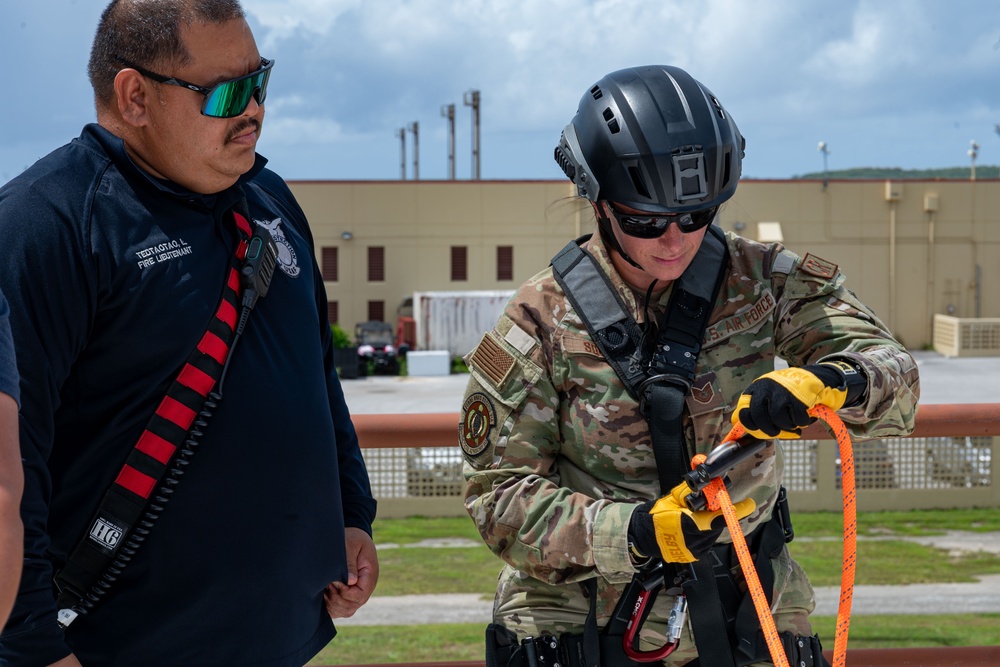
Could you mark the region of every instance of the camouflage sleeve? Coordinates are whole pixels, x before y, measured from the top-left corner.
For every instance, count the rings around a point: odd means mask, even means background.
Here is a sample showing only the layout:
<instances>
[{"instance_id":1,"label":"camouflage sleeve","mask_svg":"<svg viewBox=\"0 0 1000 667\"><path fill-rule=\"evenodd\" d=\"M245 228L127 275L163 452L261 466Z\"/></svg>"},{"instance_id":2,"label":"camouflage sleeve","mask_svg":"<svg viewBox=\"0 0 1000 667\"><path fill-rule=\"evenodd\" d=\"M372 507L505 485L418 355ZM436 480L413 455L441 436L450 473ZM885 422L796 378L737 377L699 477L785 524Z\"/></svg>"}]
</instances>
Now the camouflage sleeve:
<instances>
[{"instance_id":1,"label":"camouflage sleeve","mask_svg":"<svg viewBox=\"0 0 1000 667\"><path fill-rule=\"evenodd\" d=\"M835 265L807 254L804 259L794 258L794 264L781 291L776 339L777 353L791 365L798 366L825 360L839 359L856 362L864 368L868 379L867 397L863 404L840 412L853 437L870 438L906 435L913 430L919 395L919 380L917 366L913 358L893 336L879 318L844 285L844 278Z\"/></svg>"},{"instance_id":2,"label":"camouflage sleeve","mask_svg":"<svg viewBox=\"0 0 1000 667\"><path fill-rule=\"evenodd\" d=\"M625 529L634 504L614 502L587 494L565 476L571 472L561 469L560 396L552 381L546 356L551 354L551 343L543 332L528 332L504 314L495 329L485 335L478 346L466 359L471 375L462 407L459 438L465 460L465 506L486 543L497 556L518 570L547 583L556 584L591 578L599 570L611 583L628 582L634 570L628 560Z\"/></svg>"}]
</instances>

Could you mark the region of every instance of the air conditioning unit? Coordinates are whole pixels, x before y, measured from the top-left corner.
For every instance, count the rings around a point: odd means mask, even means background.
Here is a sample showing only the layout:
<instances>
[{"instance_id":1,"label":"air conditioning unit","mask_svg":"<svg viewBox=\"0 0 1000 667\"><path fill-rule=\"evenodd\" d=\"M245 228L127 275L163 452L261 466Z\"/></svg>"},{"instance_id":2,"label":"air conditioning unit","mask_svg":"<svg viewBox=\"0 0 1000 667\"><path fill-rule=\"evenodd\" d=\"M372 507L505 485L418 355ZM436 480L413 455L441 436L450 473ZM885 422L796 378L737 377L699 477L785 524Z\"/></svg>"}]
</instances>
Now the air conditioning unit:
<instances>
[{"instance_id":1,"label":"air conditioning unit","mask_svg":"<svg viewBox=\"0 0 1000 667\"><path fill-rule=\"evenodd\" d=\"M923 208L924 212L935 212L939 210L939 194L929 192L924 194Z\"/></svg>"},{"instance_id":2,"label":"air conditioning unit","mask_svg":"<svg viewBox=\"0 0 1000 667\"><path fill-rule=\"evenodd\" d=\"M971 357L1000 356L1000 318L961 318L935 313L933 323L933 346L936 352L948 357Z\"/></svg>"}]
</instances>

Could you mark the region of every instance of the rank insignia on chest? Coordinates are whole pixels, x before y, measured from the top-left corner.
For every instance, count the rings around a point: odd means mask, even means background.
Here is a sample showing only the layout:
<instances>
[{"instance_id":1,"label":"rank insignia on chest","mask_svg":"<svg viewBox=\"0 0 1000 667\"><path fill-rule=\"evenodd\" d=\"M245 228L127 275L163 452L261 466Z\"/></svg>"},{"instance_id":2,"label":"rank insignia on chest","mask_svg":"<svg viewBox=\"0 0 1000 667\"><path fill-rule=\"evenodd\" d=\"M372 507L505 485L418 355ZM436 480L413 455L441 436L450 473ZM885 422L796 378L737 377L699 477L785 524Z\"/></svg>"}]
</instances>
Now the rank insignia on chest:
<instances>
[{"instance_id":1,"label":"rank insignia on chest","mask_svg":"<svg viewBox=\"0 0 1000 667\"><path fill-rule=\"evenodd\" d=\"M705 380L701 386L692 386L691 393L692 398L696 401L703 404L709 404L714 397L714 389L710 380Z\"/></svg>"}]
</instances>

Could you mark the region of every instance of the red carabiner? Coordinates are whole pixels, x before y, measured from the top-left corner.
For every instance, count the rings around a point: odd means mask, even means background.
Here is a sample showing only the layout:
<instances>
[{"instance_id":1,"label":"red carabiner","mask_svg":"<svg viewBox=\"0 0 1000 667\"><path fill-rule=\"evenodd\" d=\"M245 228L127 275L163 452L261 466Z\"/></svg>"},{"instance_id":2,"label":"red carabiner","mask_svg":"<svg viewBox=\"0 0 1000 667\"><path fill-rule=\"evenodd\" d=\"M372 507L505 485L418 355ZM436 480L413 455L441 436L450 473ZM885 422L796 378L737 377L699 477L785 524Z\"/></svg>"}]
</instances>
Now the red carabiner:
<instances>
[{"instance_id":1,"label":"red carabiner","mask_svg":"<svg viewBox=\"0 0 1000 667\"><path fill-rule=\"evenodd\" d=\"M641 651L633 647L644 615L644 611L648 603L655 598L659 589L655 588L651 590L641 590L638 596L629 622L623 637L623 648L626 655L631 659L637 662L652 662L662 660L671 654L678 646L679 640L673 642L651 651Z\"/></svg>"}]
</instances>

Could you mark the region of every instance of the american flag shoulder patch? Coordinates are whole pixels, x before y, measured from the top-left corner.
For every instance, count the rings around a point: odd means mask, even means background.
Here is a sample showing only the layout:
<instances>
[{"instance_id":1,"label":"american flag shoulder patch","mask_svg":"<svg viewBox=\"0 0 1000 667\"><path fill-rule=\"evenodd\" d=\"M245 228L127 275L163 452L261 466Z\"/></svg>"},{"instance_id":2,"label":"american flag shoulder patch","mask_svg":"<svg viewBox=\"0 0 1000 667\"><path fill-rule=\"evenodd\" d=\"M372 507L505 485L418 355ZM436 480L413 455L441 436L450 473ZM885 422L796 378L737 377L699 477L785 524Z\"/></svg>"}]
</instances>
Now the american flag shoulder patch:
<instances>
[{"instance_id":1,"label":"american flag shoulder patch","mask_svg":"<svg viewBox=\"0 0 1000 667\"><path fill-rule=\"evenodd\" d=\"M489 379L498 390L502 389L515 365L515 360L512 354L505 349L501 343L497 342L491 334L486 333L471 357L472 364Z\"/></svg>"}]
</instances>

